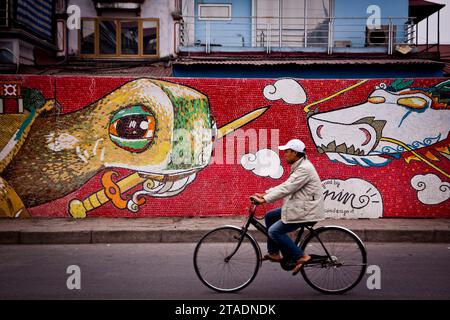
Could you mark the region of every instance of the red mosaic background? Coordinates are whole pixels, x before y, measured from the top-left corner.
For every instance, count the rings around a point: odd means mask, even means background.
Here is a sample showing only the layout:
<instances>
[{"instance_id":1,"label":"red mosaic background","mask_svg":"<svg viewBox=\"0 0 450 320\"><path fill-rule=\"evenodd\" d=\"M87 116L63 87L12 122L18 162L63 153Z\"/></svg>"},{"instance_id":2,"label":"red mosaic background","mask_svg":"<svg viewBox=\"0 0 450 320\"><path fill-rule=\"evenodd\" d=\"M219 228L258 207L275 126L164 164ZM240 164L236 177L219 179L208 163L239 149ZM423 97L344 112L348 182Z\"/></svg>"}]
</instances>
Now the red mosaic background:
<instances>
[{"instance_id":1,"label":"red mosaic background","mask_svg":"<svg viewBox=\"0 0 450 320\"><path fill-rule=\"evenodd\" d=\"M418 174L434 173L444 181L449 180L419 160L408 164L403 159L395 160L382 167L370 167L352 166L331 162L326 155L320 154L316 150L308 129L304 108L306 104L322 99L359 81L354 79L342 80L299 80L308 97L307 103L300 105L288 105L281 100L269 101L263 96L263 90L266 85L275 83L276 79L228 79L168 78L162 79L191 87L208 96L212 113L219 127L259 107L271 105L270 109L262 116L244 127L244 129L279 129L279 141L283 144L293 137L302 139L306 145L309 158L316 167L321 179L339 179L360 178L373 184L381 193L384 205L383 217L450 217L450 200L434 205L425 205L418 200L416 191L411 186L411 178ZM156 198L146 197L146 204L135 214L126 209L120 210L108 203L90 212L88 217L201 216L226 215L244 215L248 204L248 196L256 192L261 192L284 181L288 177L289 167L283 162L284 174L279 180L256 176L250 171L245 170L237 160L236 164L219 165L212 164L198 173L196 179L181 194L167 198ZM119 77L25 76L1 76L0 81L17 80L22 81L22 86L41 90L46 99L56 98L62 108L63 113L75 111L89 105L134 78ZM32 216L68 217L68 202L74 198L81 199L101 189L100 179L101 171L81 188L62 198L30 209ZM320 112L364 103L369 95L379 83L390 83L395 79L372 79L356 88L318 105ZM430 87L444 80L440 79L414 79L413 87ZM439 165L445 172L450 172L450 160L443 158ZM280 201L271 205L266 205L265 210L282 205ZM9 100L5 106L6 113L14 107ZM117 170L124 176L130 173L125 170ZM442 145L450 142L448 137Z\"/></svg>"}]
</instances>

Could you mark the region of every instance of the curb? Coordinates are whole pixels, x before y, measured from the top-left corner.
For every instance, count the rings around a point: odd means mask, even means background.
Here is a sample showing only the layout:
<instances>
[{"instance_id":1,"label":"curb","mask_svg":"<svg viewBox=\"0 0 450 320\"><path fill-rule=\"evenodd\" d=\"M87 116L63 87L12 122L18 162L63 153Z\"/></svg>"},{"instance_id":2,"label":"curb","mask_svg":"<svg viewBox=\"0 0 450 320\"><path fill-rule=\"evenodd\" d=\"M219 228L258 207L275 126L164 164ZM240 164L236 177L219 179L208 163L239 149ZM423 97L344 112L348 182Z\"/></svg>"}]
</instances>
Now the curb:
<instances>
[{"instance_id":1,"label":"curb","mask_svg":"<svg viewBox=\"0 0 450 320\"><path fill-rule=\"evenodd\" d=\"M0 244L85 244L108 243L195 243L199 241L204 234L212 229L184 230L90 230L68 231L0 231ZM450 230L401 230L351 229L365 242L406 242L429 243L446 243L450 242ZM259 232L251 230L250 233L254 236L257 241L265 241L265 236Z\"/></svg>"}]
</instances>

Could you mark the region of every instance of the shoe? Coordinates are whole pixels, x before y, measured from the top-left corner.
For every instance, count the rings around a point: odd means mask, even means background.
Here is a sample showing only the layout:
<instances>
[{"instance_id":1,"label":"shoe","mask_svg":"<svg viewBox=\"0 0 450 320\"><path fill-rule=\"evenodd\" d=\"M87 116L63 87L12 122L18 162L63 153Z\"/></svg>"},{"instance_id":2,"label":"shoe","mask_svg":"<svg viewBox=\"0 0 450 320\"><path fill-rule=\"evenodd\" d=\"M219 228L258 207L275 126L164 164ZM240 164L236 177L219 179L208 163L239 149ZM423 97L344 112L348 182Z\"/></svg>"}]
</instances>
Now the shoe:
<instances>
[{"instance_id":1,"label":"shoe","mask_svg":"<svg viewBox=\"0 0 450 320\"><path fill-rule=\"evenodd\" d=\"M296 266L294 267L292 275L296 276L301 269L303 265L307 263L311 260L311 256L305 254L304 256L297 260Z\"/></svg>"},{"instance_id":2,"label":"shoe","mask_svg":"<svg viewBox=\"0 0 450 320\"><path fill-rule=\"evenodd\" d=\"M274 262L281 262L282 260L282 256L281 258L280 254L272 254L268 253L263 256L262 261L264 261L268 260Z\"/></svg>"}]
</instances>

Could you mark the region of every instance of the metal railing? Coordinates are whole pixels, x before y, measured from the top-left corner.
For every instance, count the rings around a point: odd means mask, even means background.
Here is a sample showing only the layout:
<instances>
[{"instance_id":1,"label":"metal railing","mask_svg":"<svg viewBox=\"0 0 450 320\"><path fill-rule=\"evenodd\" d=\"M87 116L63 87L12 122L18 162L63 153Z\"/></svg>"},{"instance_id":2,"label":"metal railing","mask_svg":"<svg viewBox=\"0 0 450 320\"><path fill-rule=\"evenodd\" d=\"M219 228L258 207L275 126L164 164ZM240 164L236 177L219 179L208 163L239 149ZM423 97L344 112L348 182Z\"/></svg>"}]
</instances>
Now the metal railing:
<instances>
[{"instance_id":1,"label":"metal railing","mask_svg":"<svg viewBox=\"0 0 450 320\"><path fill-rule=\"evenodd\" d=\"M393 53L395 46L402 45L415 46L417 28L411 17L395 18L384 18L379 21L379 25L368 25L367 17L359 18L353 17L343 18L309 17L288 18L252 16L244 17L233 17L229 20L199 20L197 16L183 16L180 24L179 41L181 50L194 51L202 51L209 53L213 51L264 51L268 53L275 51L297 51L326 52L331 55L334 51L375 51Z\"/></svg>"}]
</instances>

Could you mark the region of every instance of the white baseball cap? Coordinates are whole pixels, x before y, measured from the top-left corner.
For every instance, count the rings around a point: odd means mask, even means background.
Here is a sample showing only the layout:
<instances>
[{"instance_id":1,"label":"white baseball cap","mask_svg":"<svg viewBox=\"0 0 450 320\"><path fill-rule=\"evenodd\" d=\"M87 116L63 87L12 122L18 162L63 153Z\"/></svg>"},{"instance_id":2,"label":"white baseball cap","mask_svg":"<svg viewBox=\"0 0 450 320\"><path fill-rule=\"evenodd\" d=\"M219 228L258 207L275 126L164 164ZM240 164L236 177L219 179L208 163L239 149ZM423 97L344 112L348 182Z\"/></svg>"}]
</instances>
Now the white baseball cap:
<instances>
[{"instance_id":1,"label":"white baseball cap","mask_svg":"<svg viewBox=\"0 0 450 320\"><path fill-rule=\"evenodd\" d=\"M297 139L291 139L287 144L283 146L278 146L279 150L285 150L290 149L295 151L304 153L305 151L305 145L301 140Z\"/></svg>"}]
</instances>

